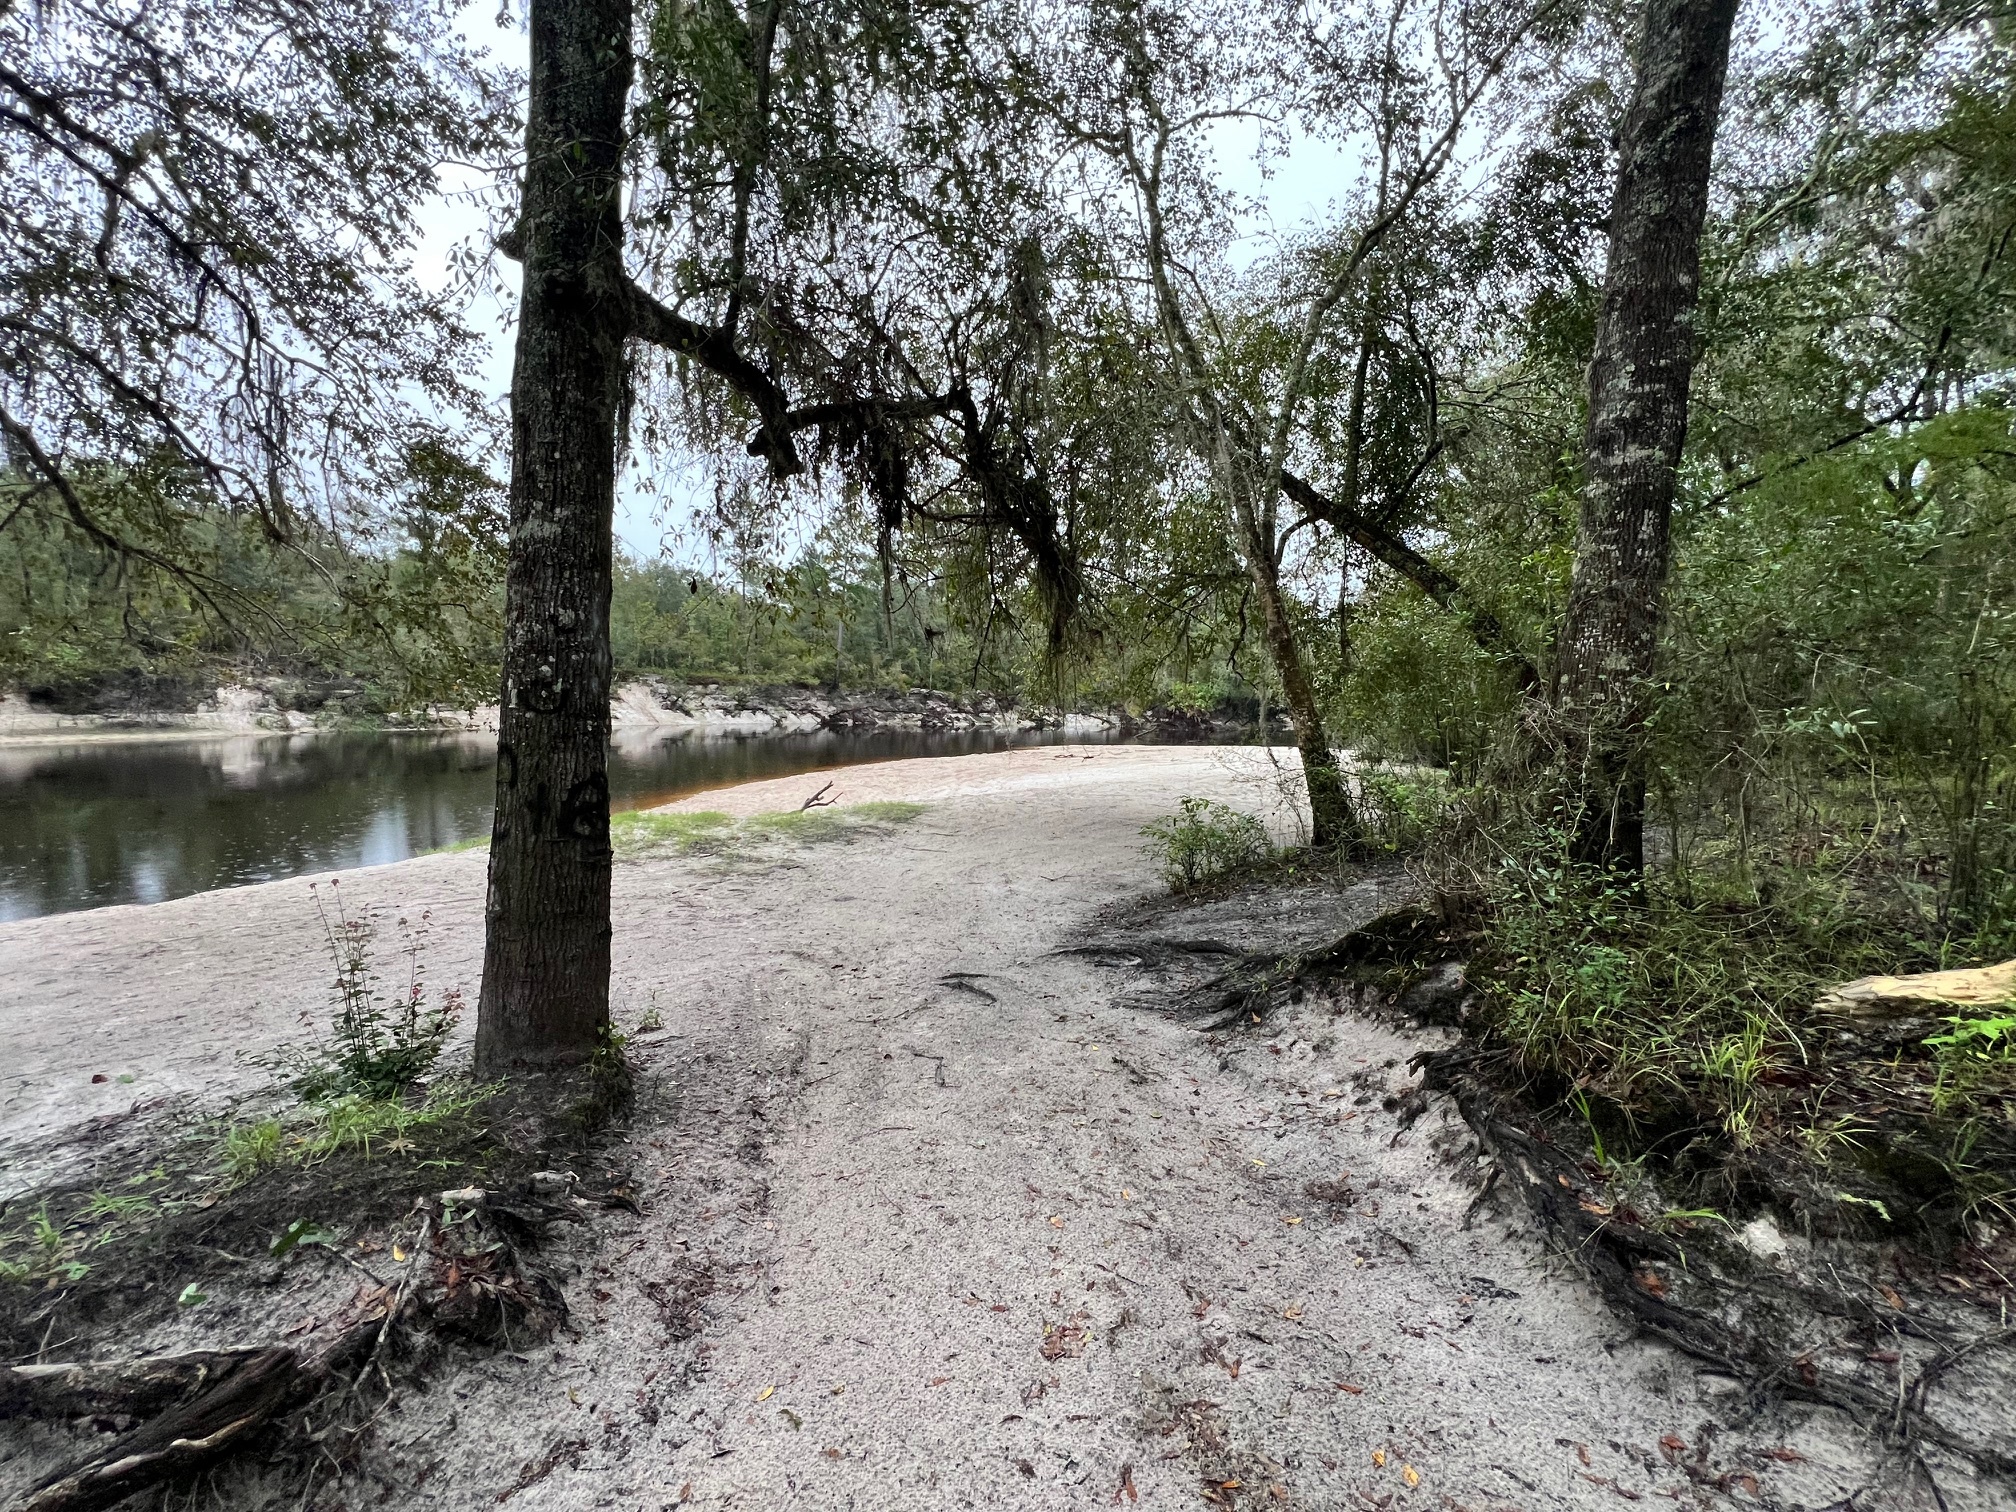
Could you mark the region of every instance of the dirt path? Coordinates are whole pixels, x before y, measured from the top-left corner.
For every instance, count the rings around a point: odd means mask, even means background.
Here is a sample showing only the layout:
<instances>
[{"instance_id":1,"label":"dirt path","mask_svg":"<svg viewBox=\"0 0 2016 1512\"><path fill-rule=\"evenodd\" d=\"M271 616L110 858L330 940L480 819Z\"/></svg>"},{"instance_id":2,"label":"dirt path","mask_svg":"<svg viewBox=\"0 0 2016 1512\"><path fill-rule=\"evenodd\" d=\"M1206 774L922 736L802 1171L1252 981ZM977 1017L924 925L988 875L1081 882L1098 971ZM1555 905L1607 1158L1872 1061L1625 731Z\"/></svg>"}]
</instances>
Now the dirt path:
<instances>
[{"instance_id":1,"label":"dirt path","mask_svg":"<svg viewBox=\"0 0 2016 1512\"><path fill-rule=\"evenodd\" d=\"M1540 1509L1670 1496L1684 1505L1834 1506L1878 1475L1865 1433L1817 1408L1743 1414L1736 1384L1629 1333L1511 1218L1471 1211L1478 1177L1463 1131L1438 1107L1407 1129L1387 1107L1422 1041L1306 1001L1266 1024L1211 1037L1157 1010L1129 941L1210 938L1249 948L1270 932L1335 930L1377 906L1381 885L1302 896L1271 919L1228 908L1142 910L1153 880L1137 831L1187 792L1265 808L1273 789L1258 753L1191 749L1047 749L852 769L836 779L843 801L907 797L932 806L907 826L730 860L687 856L627 863L617 873L617 1014L626 1023L655 1007L665 1026L635 1044L643 1091L631 1141L641 1214L602 1225L575 1255L574 1332L550 1346L476 1361L445 1390L403 1396L385 1422L372 1473L441 1507L1054 1508L1122 1505ZM0 1031L14 1050L2 1094L7 1128L42 1132L147 1096L231 1081L229 1051L284 1036L320 981L302 884L276 884L139 909L112 909L0 928ZM481 855L432 857L345 878L349 896L433 915L436 978L472 977L480 917ZM689 800L681 807L755 813L794 807L824 779L798 777ZM110 1095L86 1077L121 1067L138 1079ZM1854 1506L1914 1507L1903 1489Z\"/></svg>"}]
</instances>

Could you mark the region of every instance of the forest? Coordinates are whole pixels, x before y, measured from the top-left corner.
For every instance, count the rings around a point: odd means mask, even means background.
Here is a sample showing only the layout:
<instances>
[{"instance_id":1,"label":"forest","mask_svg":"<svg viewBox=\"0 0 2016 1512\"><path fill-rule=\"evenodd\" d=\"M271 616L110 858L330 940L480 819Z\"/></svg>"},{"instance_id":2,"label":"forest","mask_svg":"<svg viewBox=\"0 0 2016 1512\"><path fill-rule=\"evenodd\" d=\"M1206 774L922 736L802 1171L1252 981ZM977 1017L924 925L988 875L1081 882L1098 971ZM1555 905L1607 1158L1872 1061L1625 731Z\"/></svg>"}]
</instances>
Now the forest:
<instances>
[{"instance_id":1,"label":"forest","mask_svg":"<svg viewBox=\"0 0 2016 1512\"><path fill-rule=\"evenodd\" d=\"M1992 1269L2016 1231L2016 943L2016 15L2000 0L1122 0L525 0L523 76L483 53L467 14L415 0L0 0L0 621L0 679L27 691L259 671L354 682L360 719L437 703L501 703L500 785L488 866L474 1073L539 1098L612 1055L609 695L625 677L987 692L1067 710L1260 704L1287 716L1296 835L1279 847L1232 808L1192 802L1155 831L1190 888L1404 874L1414 901L1321 959L1396 999L1458 958L1471 991L1441 1084L1508 1140L1570 1137L1620 1183L1651 1182L1681 1226L1764 1202L1824 1237L1921 1243ZM634 477L692 492L679 550L643 561L614 539L615 499ZM452 163L489 227L423 279L419 213ZM496 403L472 381L473 299L515 298L511 391ZM1691 1337L1647 1282L1631 1295L1653 1328ZM1814 1005L1869 979L1837 1021Z\"/></svg>"}]
</instances>

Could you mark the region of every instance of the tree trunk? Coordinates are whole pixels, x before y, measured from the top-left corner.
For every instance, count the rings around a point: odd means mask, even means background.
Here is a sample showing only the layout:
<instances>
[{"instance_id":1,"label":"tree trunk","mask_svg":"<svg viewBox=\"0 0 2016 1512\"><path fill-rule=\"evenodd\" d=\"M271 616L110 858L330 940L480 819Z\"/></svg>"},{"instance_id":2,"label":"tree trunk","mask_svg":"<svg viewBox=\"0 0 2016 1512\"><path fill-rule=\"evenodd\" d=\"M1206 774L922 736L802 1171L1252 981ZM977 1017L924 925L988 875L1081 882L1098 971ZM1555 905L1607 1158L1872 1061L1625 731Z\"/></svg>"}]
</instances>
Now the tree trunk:
<instances>
[{"instance_id":1,"label":"tree trunk","mask_svg":"<svg viewBox=\"0 0 2016 1512\"><path fill-rule=\"evenodd\" d=\"M1642 869L1645 780L1642 760L1668 556L1675 474L1686 432L1688 395L1696 344L1690 320L1698 297L1700 233L1706 209L1709 171L1737 0L1645 0L1635 93L1622 127L1606 279L1592 363L1577 555L1556 669L1555 700L1566 758L1581 805L1573 844L1578 859L1635 871Z\"/></svg>"},{"instance_id":2,"label":"tree trunk","mask_svg":"<svg viewBox=\"0 0 2016 1512\"><path fill-rule=\"evenodd\" d=\"M1322 849L1352 846L1359 838L1357 819L1308 674L1271 562L1249 552L1249 563L1262 616L1262 626L1269 653L1282 684L1284 699L1294 726L1310 806L1312 845Z\"/></svg>"},{"instance_id":3,"label":"tree trunk","mask_svg":"<svg viewBox=\"0 0 2016 1512\"><path fill-rule=\"evenodd\" d=\"M625 344L631 329L631 297L622 262L620 174L625 112L631 79L632 0L532 0L529 17L531 70L524 191L515 247L524 271L512 390L511 525L495 816L489 866L486 947L476 1039L476 1074L491 1078L518 1068L579 1062L592 1052L608 1023L611 858L607 772L613 503Z\"/></svg>"}]
</instances>

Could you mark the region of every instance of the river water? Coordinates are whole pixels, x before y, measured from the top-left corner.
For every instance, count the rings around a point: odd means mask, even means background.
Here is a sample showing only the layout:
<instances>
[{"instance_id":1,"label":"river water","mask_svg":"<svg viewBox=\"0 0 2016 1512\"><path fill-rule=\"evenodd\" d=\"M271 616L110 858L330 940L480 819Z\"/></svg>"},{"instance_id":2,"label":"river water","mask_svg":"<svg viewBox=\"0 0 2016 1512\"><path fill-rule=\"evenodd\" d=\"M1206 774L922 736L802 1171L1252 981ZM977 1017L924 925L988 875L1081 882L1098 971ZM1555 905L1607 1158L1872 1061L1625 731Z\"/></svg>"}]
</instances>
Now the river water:
<instances>
[{"instance_id":1,"label":"river water","mask_svg":"<svg viewBox=\"0 0 2016 1512\"><path fill-rule=\"evenodd\" d=\"M0 748L0 921L124 903L153 903L205 890L398 860L489 834L494 790L495 740L489 735L373 732L41 743ZM907 757L967 754L1065 740L1053 732L906 732L731 735L693 731L623 731L610 749L612 806L641 808L714 787L830 766Z\"/></svg>"}]
</instances>

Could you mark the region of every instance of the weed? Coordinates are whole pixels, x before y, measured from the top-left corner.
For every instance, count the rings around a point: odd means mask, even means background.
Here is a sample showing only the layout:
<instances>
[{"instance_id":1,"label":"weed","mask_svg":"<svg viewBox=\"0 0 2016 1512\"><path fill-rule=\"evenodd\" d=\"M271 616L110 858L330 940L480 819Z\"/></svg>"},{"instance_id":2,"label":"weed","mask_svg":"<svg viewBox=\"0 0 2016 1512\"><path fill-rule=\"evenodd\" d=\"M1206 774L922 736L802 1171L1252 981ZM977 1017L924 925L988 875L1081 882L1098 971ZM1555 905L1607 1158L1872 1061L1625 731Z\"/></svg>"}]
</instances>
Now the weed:
<instances>
[{"instance_id":1,"label":"weed","mask_svg":"<svg viewBox=\"0 0 2016 1512\"><path fill-rule=\"evenodd\" d=\"M1210 800L1187 795L1179 800L1180 813L1146 825L1141 833L1153 842L1149 850L1161 860L1165 878L1173 891L1183 891L1233 869L1268 859L1275 849L1260 819Z\"/></svg>"},{"instance_id":2,"label":"weed","mask_svg":"<svg viewBox=\"0 0 2016 1512\"><path fill-rule=\"evenodd\" d=\"M279 1119L270 1117L231 1126L225 1131L221 1154L226 1171L233 1179L243 1180L283 1157L286 1132Z\"/></svg>"},{"instance_id":3,"label":"weed","mask_svg":"<svg viewBox=\"0 0 2016 1512\"><path fill-rule=\"evenodd\" d=\"M823 808L755 814L744 821L744 828L751 833L807 841L827 840L840 837L848 826L841 810Z\"/></svg>"},{"instance_id":4,"label":"weed","mask_svg":"<svg viewBox=\"0 0 2016 1512\"><path fill-rule=\"evenodd\" d=\"M287 1117L265 1116L225 1128L218 1154L227 1174L236 1181L246 1180L268 1168L285 1163L312 1165L347 1152L367 1161L384 1155L417 1155L451 1141L467 1131L469 1116L495 1093L495 1086L442 1082L427 1089L423 1095L385 1098L354 1092L312 1100Z\"/></svg>"},{"instance_id":5,"label":"weed","mask_svg":"<svg viewBox=\"0 0 2016 1512\"><path fill-rule=\"evenodd\" d=\"M18 1284L76 1282L88 1275L92 1267L78 1256L94 1242L87 1232L72 1233L70 1224L51 1216L46 1200L29 1216L25 1234L0 1234L0 1279ZM26 1252L20 1259L12 1258L5 1252L25 1244Z\"/></svg>"},{"instance_id":6,"label":"weed","mask_svg":"<svg viewBox=\"0 0 2016 1512\"><path fill-rule=\"evenodd\" d=\"M1948 1032L1928 1038L1922 1043L1934 1052L1936 1075L1933 1106L1943 1113L1970 1102L1992 1085L2016 1083L2016 1015L2004 1014L1986 1018L1954 1016L1947 1018Z\"/></svg>"},{"instance_id":7,"label":"weed","mask_svg":"<svg viewBox=\"0 0 2016 1512\"><path fill-rule=\"evenodd\" d=\"M421 1099L382 1098L356 1093L310 1105L308 1125L296 1139L299 1158L312 1163L349 1150L368 1160L378 1154L406 1154L458 1131L468 1115L495 1093L495 1086L440 1083L429 1088Z\"/></svg>"},{"instance_id":8,"label":"weed","mask_svg":"<svg viewBox=\"0 0 2016 1512\"><path fill-rule=\"evenodd\" d=\"M92 1193L80 1215L85 1221L95 1221L110 1217L133 1219L143 1219L153 1216L157 1210L155 1202L143 1194L136 1193L114 1194L100 1191Z\"/></svg>"},{"instance_id":9,"label":"weed","mask_svg":"<svg viewBox=\"0 0 2016 1512\"><path fill-rule=\"evenodd\" d=\"M292 1087L305 1098L316 1099L360 1094L373 1099L393 1099L434 1067L463 1010L459 989L445 989L434 1004L428 1004L421 957L429 918L424 912L417 929L402 918L397 923L407 964L406 981L398 990L382 990L373 963L376 927L367 916L349 914L338 882L331 881L327 902L318 884L310 884L334 968L331 1039L308 1046L285 1047L254 1062L292 1072Z\"/></svg>"},{"instance_id":10,"label":"weed","mask_svg":"<svg viewBox=\"0 0 2016 1512\"><path fill-rule=\"evenodd\" d=\"M843 839L879 826L909 822L927 810L924 804L876 800L842 807L825 804L813 809L758 814L738 821L723 813L646 811L612 815L612 842L618 857L634 857L675 846L681 853L731 854L753 842L781 839L810 843Z\"/></svg>"},{"instance_id":11,"label":"weed","mask_svg":"<svg viewBox=\"0 0 2016 1512\"><path fill-rule=\"evenodd\" d=\"M845 817L869 823L907 823L927 811L928 805L914 802L886 800L875 800L846 806L840 812Z\"/></svg>"},{"instance_id":12,"label":"weed","mask_svg":"<svg viewBox=\"0 0 2016 1512\"><path fill-rule=\"evenodd\" d=\"M605 1026L597 1046L590 1056L584 1094L570 1110L570 1118L582 1132L592 1132L603 1127L628 1109L634 1097L634 1077L626 1055L628 1037L611 1026Z\"/></svg>"},{"instance_id":13,"label":"weed","mask_svg":"<svg viewBox=\"0 0 2016 1512\"><path fill-rule=\"evenodd\" d=\"M277 1259L283 1258L302 1245L326 1247L338 1241L341 1236L335 1231L323 1228L309 1218L297 1218L289 1223L273 1240L268 1251L270 1256Z\"/></svg>"}]
</instances>

